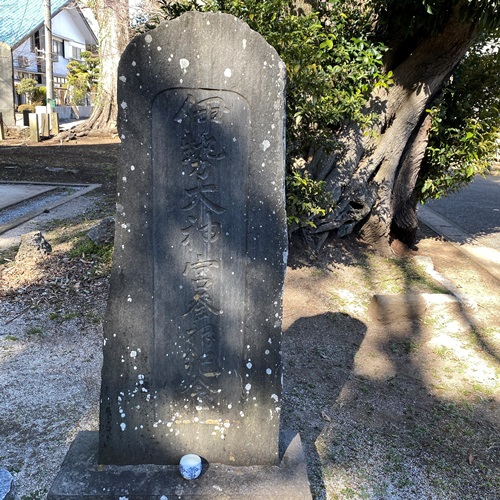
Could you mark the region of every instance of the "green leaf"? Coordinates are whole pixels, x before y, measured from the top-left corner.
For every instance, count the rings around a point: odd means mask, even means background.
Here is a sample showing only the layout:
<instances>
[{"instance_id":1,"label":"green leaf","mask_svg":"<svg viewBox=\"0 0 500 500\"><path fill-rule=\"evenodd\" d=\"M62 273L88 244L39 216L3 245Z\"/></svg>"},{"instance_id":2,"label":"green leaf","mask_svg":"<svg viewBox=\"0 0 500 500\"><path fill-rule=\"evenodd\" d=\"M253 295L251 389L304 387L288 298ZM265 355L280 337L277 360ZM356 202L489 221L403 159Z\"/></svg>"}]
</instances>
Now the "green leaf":
<instances>
[{"instance_id":1,"label":"green leaf","mask_svg":"<svg viewBox=\"0 0 500 500\"><path fill-rule=\"evenodd\" d=\"M322 49L326 48L329 50L331 50L333 47L333 41L329 38L320 44L320 48Z\"/></svg>"}]
</instances>

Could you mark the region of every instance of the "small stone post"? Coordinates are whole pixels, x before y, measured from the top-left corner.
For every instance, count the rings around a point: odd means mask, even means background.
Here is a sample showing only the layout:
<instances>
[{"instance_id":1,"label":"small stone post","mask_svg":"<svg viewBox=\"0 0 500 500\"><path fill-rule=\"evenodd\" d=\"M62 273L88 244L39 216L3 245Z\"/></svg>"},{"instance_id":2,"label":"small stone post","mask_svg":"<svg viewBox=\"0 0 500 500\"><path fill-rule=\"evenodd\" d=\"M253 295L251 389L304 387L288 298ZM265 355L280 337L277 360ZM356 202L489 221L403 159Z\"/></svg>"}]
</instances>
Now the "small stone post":
<instances>
[{"instance_id":1,"label":"small stone post","mask_svg":"<svg viewBox=\"0 0 500 500\"><path fill-rule=\"evenodd\" d=\"M50 136L54 136L58 135L59 131L59 114L57 113L50 113Z\"/></svg>"},{"instance_id":2,"label":"small stone post","mask_svg":"<svg viewBox=\"0 0 500 500\"><path fill-rule=\"evenodd\" d=\"M40 142L40 135L39 130L38 117L36 113L30 113L29 116L30 138L30 142Z\"/></svg>"},{"instance_id":3,"label":"small stone post","mask_svg":"<svg viewBox=\"0 0 500 500\"><path fill-rule=\"evenodd\" d=\"M50 114L45 113L41 113L37 116L39 116L40 124L40 136L46 138L50 136Z\"/></svg>"}]
</instances>

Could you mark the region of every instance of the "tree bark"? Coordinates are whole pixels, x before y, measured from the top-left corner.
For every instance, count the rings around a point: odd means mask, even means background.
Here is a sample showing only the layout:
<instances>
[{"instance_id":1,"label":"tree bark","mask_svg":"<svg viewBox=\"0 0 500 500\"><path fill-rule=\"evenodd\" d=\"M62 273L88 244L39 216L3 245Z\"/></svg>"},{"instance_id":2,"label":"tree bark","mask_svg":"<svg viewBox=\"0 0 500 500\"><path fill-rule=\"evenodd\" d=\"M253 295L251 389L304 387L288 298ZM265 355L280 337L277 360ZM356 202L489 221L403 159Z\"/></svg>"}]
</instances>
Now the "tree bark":
<instances>
[{"instance_id":1,"label":"tree bark","mask_svg":"<svg viewBox=\"0 0 500 500\"><path fill-rule=\"evenodd\" d=\"M411 243L415 220L409 215L408 206L415 202L411 197L421 163L429 129L429 122L425 120L426 110L460 61L475 38L475 29L473 25L460 22L457 8L440 33L429 37L417 46L412 53L394 69L394 85L387 90L379 88L372 94L366 112L378 112L379 119L368 135L355 124L348 124L339 136L345 151L322 160L314 173L318 178L326 181L336 203L334 211L317 226L316 233L334 230L341 236L358 230L364 240L383 249L388 249L391 237L391 229Z\"/></svg>"},{"instance_id":2,"label":"tree bark","mask_svg":"<svg viewBox=\"0 0 500 500\"><path fill-rule=\"evenodd\" d=\"M409 146L403 155L398 173L396 179L392 196L392 203L391 210L392 218L391 235L410 247L414 245L416 234L418 228L417 205L418 201L415 189L420 167L428 144L429 132L431 125L431 117L426 115L422 124L409 142Z\"/></svg>"},{"instance_id":3,"label":"tree bark","mask_svg":"<svg viewBox=\"0 0 500 500\"><path fill-rule=\"evenodd\" d=\"M88 5L93 11L99 26L99 57L101 61L98 94L98 100L89 119L75 130L76 134L82 135L91 131L116 132L116 126L118 106L117 101L117 88L118 66L120 58L129 41L129 8L127 0L88 0Z\"/></svg>"}]
</instances>

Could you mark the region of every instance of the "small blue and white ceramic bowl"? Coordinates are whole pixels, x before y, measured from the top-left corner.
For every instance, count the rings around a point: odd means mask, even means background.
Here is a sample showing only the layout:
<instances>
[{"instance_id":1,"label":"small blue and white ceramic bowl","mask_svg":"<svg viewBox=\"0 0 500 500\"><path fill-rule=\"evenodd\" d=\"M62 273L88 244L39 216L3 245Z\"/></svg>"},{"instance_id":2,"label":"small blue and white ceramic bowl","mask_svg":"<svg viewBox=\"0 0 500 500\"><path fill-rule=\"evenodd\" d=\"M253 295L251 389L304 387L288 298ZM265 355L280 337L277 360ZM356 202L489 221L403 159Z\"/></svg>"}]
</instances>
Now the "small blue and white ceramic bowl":
<instances>
[{"instance_id":1,"label":"small blue and white ceramic bowl","mask_svg":"<svg viewBox=\"0 0 500 500\"><path fill-rule=\"evenodd\" d=\"M187 454L182 457L180 461L179 468L181 474L183 478L190 480L195 479L199 477L202 471L202 464L201 459L198 455L194 454Z\"/></svg>"}]
</instances>

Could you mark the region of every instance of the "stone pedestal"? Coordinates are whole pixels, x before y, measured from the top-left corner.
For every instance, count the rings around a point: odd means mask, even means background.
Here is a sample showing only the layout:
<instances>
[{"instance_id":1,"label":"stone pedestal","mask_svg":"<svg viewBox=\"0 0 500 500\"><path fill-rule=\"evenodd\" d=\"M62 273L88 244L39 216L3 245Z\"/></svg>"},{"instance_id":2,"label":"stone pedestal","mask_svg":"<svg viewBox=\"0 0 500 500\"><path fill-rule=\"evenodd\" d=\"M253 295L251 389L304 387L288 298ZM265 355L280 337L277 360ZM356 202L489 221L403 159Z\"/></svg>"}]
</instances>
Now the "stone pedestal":
<instances>
[{"instance_id":1,"label":"stone pedestal","mask_svg":"<svg viewBox=\"0 0 500 500\"><path fill-rule=\"evenodd\" d=\"M279 466L252 466L240 467L204 462L202 475L196 480L183 480L176 465L139 465L133 466L97 465L98 447L98 432L80 432L68 452L59 474L53 484L48 495L48 500L66 500L72 498L91 500L107 499L148 500L165 500L175 498L187 498L213 500L231 499L306 500L312 498L309 487L306 464L299 435L282 433L282 451Z\"/></svg>"}]
</instances>

